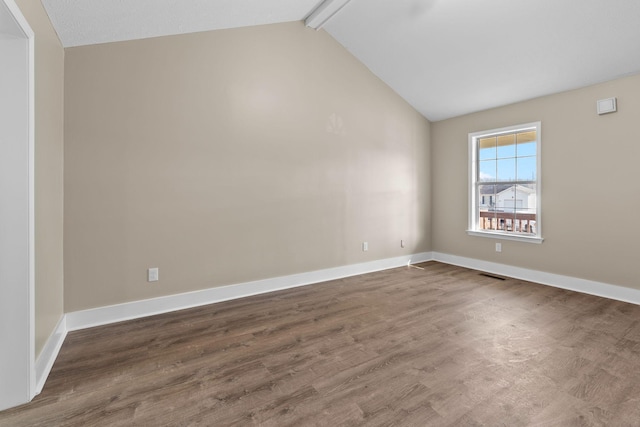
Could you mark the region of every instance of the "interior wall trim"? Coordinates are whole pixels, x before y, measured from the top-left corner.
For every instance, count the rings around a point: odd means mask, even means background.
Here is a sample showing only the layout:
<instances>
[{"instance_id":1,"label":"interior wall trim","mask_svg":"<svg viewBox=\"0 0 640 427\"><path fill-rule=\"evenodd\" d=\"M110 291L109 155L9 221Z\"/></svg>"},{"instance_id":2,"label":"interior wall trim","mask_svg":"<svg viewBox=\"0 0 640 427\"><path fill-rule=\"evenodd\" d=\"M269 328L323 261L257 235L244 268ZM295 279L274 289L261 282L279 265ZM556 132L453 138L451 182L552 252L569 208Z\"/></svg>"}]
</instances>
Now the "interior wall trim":
<instances>
[{"instance_id":1,"label":"interior wall trim","mask_svg":"<svg viewBox=\"0 0 640 427\"><path fill-rule=\"evenodd\" d=\"M435 261L514 278L559 288L640 305L640 290L583 279L470 258L437 252L425 252L412 255L386 259L273 278L213 288L192 292L67 313L60 320L54 332L47 341L36 363L38 393L41 391L63 343L68 331L77 330L189 308L265 293L343 278L428 261Z\"/></svg>"},{"instance_id":2,"label":"interior wall trim","mask_svg":"<svg viewBox=\"0 0 640 427\"><path fill-rule=\"evenodd\" d=\"M39 394L42 390L62 346L67 334L66 319L66 315L62 315L52 334L50 335L36 360L35 366L36 376L36 394Z\"/></svg>"},{"instance_id":3,"label":"interior wall trim","mask_svg":"<svg viewBox=\"0 0 640 427\"><path fill-rule=\"evenodd\" d=\"M554 287L578 292L634 304L640 305L640 290L611 284L535 270L459 256L436 252L433 252L433 260L445 263L509 277L524 280Z\"/></svg>"},{"instance_id":4,"label":"interior wall trim","mask_svg":"<svg viewBox=\"0 0 640 427\"><path fill-rule=\"evenodd\" d=\"M29 402L36 395L35 340L36 320L35 295L35 151L35 34L15 0L0 0L0 55L2 62L0 69L0 114L2 118L0 129L0 170L0 219L2 223L2 236L0 240L0 321L0 339L4 348L0 352L0 411Z\"/></svg>"},{"instance_id":5,"label":"interior wall trim","mask_svg":"<svg viewBox=\"0 0 640 427\"><path fill-rule=\"evenodd\" d=\"M218 287L197 291L172 295L72 312L66 314L66 328L71 331L180 310L239 298L317 283L394 268L431 260L432 256L431 251L412 255L390 258L291 275Z\"/></svg>"}]
</instances>

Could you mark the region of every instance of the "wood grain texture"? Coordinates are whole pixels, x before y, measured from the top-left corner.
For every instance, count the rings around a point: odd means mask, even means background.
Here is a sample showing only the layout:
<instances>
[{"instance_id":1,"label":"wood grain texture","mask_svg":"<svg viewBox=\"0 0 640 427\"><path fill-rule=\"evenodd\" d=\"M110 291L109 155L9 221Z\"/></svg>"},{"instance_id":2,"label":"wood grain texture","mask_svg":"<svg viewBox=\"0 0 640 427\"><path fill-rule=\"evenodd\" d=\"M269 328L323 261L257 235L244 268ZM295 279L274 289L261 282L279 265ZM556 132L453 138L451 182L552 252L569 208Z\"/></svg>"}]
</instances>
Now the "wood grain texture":
<instances>
[{"instance_id":1,"label":"wood grain texture","mask_svg":"<svg viewBox=\"0 0 640 427\"><path fill-rule=\"evenodd\" d=\"M43 392L28 405L0 412L0 426L370 426L457 426L461 425L552 426L640 425L640 310L638 306L511 279L501 281L464 268L430 262L419 265L424 269L401 268L69 333Z\"/></svg>"}]
</instances>

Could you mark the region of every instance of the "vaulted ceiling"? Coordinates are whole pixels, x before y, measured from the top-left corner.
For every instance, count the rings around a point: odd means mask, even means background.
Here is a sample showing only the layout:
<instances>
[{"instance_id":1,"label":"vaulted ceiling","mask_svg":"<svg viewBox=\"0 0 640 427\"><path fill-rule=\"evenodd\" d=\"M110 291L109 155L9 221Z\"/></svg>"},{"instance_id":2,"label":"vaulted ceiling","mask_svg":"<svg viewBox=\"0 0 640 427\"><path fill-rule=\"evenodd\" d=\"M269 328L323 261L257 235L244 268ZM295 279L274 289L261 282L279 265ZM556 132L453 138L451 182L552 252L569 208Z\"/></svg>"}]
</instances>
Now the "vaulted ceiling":
<instances>
[{"instance_id":1,"label":"vaulted ceiling","mask_svg":"<svg viewBox=\"0 0 640 427\"><path fill-rule=\"evenodd\" d=\"M313 27L321 26L379 77L427 118L435 121L605 81L640 72L640 0L326 0L126 0L42 0L63 44L67 47L228 28L301 20L324 11L326 15L310 23Z\"/></svg>"}]
</instances>

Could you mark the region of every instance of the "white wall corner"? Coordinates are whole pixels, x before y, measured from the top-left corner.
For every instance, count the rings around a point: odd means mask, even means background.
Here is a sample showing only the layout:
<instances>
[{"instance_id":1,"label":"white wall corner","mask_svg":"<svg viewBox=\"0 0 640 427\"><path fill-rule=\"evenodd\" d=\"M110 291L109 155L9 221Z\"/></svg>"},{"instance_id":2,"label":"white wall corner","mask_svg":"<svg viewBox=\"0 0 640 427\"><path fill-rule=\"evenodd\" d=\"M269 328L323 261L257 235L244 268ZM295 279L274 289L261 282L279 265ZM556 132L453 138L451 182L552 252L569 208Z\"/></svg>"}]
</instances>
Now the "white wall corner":
<instances>
[{"instance_id":1,"label":"white wall corner","mask_svg":"<svg viewBox=\"0 0 640 427\"><path fill-rule=\"evenodd\" d=\"M67 334L66 317L64 314L60 319L53 332L47 340L41 352L36 361L36 394L39 394L42 390L52 368L62 346Z\"/></svg>"}]
</instances>

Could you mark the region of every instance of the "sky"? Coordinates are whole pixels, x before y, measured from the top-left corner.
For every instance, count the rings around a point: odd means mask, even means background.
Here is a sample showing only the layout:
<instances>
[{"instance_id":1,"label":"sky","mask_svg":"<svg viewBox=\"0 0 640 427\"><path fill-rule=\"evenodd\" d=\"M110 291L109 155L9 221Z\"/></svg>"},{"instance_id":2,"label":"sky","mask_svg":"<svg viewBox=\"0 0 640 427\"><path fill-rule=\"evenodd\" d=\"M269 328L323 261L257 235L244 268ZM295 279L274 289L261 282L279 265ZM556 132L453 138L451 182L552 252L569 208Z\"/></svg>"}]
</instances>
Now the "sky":
<instances>
[{"instance_id":1,"label":"sky","mask_svg":"<svg viewBox=\"0 0 640 427\"><path fill-rule=\"evenodd\" d=\"M523 143L489 147L485 148L481 146L479 150L479 181L531 181L536 180L536 157L537 145L536 141L532 141Z\"/></svg>"}]
</instances>

